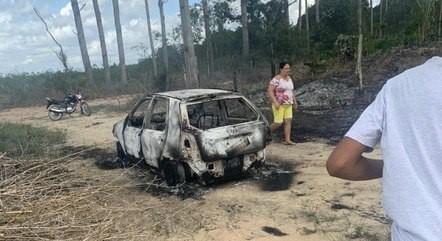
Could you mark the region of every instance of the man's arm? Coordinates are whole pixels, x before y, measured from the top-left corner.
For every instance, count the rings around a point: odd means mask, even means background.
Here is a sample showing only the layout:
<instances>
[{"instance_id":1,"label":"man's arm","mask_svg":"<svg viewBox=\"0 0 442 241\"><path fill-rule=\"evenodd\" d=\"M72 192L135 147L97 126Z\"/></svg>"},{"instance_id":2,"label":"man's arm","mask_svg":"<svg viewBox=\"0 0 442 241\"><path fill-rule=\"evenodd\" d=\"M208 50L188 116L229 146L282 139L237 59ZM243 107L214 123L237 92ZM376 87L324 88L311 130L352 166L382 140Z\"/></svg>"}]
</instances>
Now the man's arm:
<instances>
[{"instance_id":1,"label":"man's arm","mask_svg":"<svg viewBox=\"0 0 442 241\"><path fill-rule=\"evenodd\" d=\"M328 173L332 176L350 180L366 180L378 178L382 178L383 160L368 159L362 156L362 153L366 152L368 148L357 141L347 137L344 137L336 147L329 157L327 161L327 167Z\"/></svg>"}]
</instances>

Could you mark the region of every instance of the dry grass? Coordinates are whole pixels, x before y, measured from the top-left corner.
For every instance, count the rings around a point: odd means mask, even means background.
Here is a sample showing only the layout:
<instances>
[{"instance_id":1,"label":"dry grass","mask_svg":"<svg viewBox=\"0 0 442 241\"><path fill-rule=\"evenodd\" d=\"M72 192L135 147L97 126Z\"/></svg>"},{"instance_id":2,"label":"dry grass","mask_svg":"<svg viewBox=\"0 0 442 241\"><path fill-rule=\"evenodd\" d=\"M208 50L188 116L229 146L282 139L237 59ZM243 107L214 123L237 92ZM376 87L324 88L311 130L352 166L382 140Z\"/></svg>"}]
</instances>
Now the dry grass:
<instances>
[{"instance_id":1,"label":"dry grass","mask_svg":"<svg viewBox=\"0 0 442 241\"><path fill-rule=\"evenodd\" d=\"M93 240L122 239L146 236L151 234L140 232L135 233L128 227L121 228L117 224L117 219L129 212L142 211L129 209L125 203L120 203L120 206L107 206L107 203L114 203L116 192L122 187L114 186L110 183L106 185L99 185L96 180L86 180L68 169L66 165L75 158L75 154L53 160L15 160L1 155L0 164L0 239L13 240Z\"/></svg>"},{"instance_id":2,"label":"dry grass","mask_svg":"<svg viewBox=\"0 0 442 241\"><path fill-rule=\"evenodd\" d=\"M121 180L137 174L139 170L129 168L117 175L105 180L97 176L86 177L69 168L69 164L77 161L79 155L89 149L84 150L54 160L15 160L0 153L0 240L151 240L163 240L180 234L182 238L191 237L194 232L202 228L209 220L195 213L198 202L188 201L171 198L164 200L148 195L147 190L152 189L159 185L155 178L138 179L136 183L121 182ZM132 199L125 196L128 191L138 199Z\"/></svg>"}]
</instances>

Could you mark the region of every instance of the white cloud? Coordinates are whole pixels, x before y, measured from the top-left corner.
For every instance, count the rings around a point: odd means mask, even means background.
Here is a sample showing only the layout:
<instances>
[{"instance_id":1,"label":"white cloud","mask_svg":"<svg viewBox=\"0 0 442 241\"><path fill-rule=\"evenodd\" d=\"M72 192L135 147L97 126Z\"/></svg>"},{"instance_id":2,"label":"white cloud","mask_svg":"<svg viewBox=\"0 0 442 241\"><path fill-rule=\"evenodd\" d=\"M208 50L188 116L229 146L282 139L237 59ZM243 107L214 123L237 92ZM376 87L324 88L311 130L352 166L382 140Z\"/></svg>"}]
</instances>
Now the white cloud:
<instances>
[{"instance_id":1,"label":"white cloud","mask_svg":"<svg viewBox=\"0 0 442 241\"><path fill-rule=\"evenodd\" d=\"M12 19L12 16L10 14L6 13L2 13L0 16L0 23L1 25L5 24L9 24Z\"/></svg>"},{"instance_id":2,"label":"white cloud","mask_svg":"<svg viewBox=\"0 0 442 241\"><path fill-rule=\"evenodd\" d=\"M134 26L138 25L139 21L138 19L132 19L131 21L130 19L129 26L132 27L136 27Z\"/></svg>"},{"instance_id":3,"label":"white cloud","mask_svg":"<svg viewBox=\"0 0 442 241\"><path fill-rule=\"evenodd\" d=\"M72 12L72 10L70 2L68 3L60 10L59 15L65 17L70 16Z\"/></svg>"},{"instance_id":4,"label":"white cloud","mask_svg":"<svg viewBox=\"0 0 442 241\"><path fill-rule=\"evenodd\" d=\"M25 65L33 63L33 61L32 57L29 57L25 59L22 63L22 64L26 64Z\"/></svg>"},{"instance_id":5,"label":"white cloud","mask_svg":"<svg viewBox=\"0 0 442 241\"><path fill-rule=\"evenodd\" d=\"M55 37L58 41L60 41L70 38L72 38L74 35L75 37L74 30L73 26L69 25L64 26L58 27L52 30L52 32Z\"/></svg>"}]
</instances>

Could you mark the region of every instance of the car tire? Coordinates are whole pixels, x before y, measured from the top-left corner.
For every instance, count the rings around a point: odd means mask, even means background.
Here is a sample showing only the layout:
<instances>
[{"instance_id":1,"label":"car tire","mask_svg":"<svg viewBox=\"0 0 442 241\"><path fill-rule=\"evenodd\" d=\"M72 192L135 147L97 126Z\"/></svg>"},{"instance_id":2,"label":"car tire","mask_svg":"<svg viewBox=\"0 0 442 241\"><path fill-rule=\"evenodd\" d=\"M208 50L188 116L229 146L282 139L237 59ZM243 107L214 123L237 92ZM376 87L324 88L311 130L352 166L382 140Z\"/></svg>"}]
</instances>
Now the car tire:
<instances>
[{"instance_id":1,"label":"car tire","mask_svg":"<svg viewBox=\"0 0 442 241\"><path fill-rule=\"evenodd\" d=\"M116 143L117 155L118 156L120 163L120 167L123 168L127 167L128 165L128 158L123 149L120 142L118 142Z\"/></svg>"},{"instance_id":2,"label":"car tire","mask_svg":"<svg viewBox=\"0 0 442 241\"><path fill-rule=\"evenodd\" d=\"M182 162L178 161L168 161L164 164L162 172L168 186L175 186L183 184L186 182L186 173L185 168Z\"/></svg>"}]
</instances>

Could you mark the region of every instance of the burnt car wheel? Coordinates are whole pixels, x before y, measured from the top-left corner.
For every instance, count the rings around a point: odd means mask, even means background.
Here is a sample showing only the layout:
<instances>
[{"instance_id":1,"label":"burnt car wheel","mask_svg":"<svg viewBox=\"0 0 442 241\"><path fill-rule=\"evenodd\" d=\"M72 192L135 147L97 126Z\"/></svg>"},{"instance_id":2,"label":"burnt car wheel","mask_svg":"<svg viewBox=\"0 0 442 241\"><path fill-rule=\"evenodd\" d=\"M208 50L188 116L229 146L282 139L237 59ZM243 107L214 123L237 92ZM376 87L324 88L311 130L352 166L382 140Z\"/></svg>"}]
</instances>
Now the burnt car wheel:
<instances>
[{"instance_id":1,"label":"burnt car wheel","mask_svg":"<svg viewBox=\"0 0 442 241\"><path fill-rule=\"evenodd\" d=\"M184 184L186 180L186 172L183 163L179 161L167 161L164 165L163 170L163 174L165 179L168 186L174 186L182 184Z\"/></svg>"},{"instance_id":2,"label":"burnt car wheel","mask_svg":"<svg viewBox=\"0 0 442 241\"><path fill-rule=\"evenodd\" d=\"M127 167L128 165L128 159L119 141L116 143L117 155L120 162L120 167L123 168Z\"/></svg>"}]
</instances>

